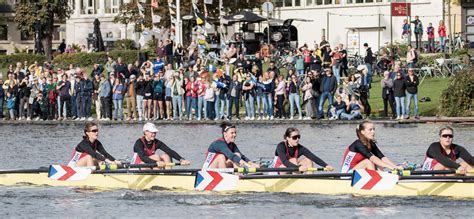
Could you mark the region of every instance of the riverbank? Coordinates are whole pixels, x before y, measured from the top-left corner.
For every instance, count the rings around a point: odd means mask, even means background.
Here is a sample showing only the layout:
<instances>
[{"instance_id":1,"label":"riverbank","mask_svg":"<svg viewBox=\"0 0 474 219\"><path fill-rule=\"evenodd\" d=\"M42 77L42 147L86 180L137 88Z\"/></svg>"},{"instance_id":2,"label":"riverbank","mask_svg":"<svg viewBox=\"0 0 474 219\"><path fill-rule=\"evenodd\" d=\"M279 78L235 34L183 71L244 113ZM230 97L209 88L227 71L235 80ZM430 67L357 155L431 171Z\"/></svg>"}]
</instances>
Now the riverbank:
<instances>
[{"instance_id":1,"label":"riverbank","mask_svg":"<svg viewBox=\"0 0 474 219\"><path fill-rule=\"evenodd\" d=\"M379 124L470 124L474 125L474 117L420 117L420 119L411 119L399 120L384 118L370 118L369 120ZM234 124L358 124L362 120L330 120L326 119L318 120L313 119L311 120L299 120L295 119L291 120L287 119L274 119L272 120L230 120L228 121ZM172 124L187 125L210 124L218 124L222 122L222 120L199 120L201 121L193 120L189 121L167 120L133 121L135 120L125 121L102 121L94 120L92 121L102 125L133 124L143 124L147 122L152 122L156 124ZM50 120L42 121L10 120L0 120L0 124L10 124L14 125L21 124L41 124L46 125L69 124L83 124L88 121L77 121L73 120L57 121Z\"/></svg>"}]
</instances>

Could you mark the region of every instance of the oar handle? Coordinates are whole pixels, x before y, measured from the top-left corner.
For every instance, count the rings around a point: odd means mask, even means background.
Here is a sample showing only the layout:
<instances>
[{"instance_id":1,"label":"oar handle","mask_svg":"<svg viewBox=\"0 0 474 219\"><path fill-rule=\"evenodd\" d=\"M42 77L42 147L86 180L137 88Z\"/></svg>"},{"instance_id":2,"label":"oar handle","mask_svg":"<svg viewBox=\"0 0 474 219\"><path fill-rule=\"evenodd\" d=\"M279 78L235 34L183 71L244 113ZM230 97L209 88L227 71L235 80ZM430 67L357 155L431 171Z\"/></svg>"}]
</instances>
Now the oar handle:
<instances>
[{"instance_id":1,"label":"oar handle","mask_svg":"<svg viewBox=\"0 0 474 219\"><path fill-rule=\"evenodd\" d=\"M393 174L395 174L401 176L421 175L425 175L442 174L451 174L464 175L461 171L457 170L435 170L419 171L415 171L405 170L401 171L397 170L394 170L390 172ZM474 173L474 169L470 169L472 170L466 170L465 173L468 174L472 174Z\"/></svg>"}]
</instances>

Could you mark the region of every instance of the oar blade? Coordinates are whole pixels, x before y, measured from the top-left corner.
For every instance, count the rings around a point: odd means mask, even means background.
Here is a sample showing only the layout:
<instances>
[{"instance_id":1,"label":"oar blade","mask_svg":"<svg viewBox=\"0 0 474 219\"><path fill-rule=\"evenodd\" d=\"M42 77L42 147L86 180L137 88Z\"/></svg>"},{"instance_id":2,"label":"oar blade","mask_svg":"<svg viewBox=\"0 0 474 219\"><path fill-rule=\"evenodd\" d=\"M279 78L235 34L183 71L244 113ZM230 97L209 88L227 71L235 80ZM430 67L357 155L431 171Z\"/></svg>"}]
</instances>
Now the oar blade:
<instances>
[{"instance_id":1,"label":"oar blade","mask_svg":"<svg viewBox=\"0 0 474 219\"><path fill-rule=\"evenodd\" d=\"M366 190L391 190L397 183L400 178L396 175L384 172L372 170L365 170L361 169L359 170L355 170L353 173L351 186L355 188Z\"/></svg>"},{"instance_id":2,"label":"oar blade","mask_svg":"<svg viewBox=\"0 0 474 219\"><path fill-rule=\"evenodd\" d=\"M235 190L237 182L239 179L239 177L235 175L221 172L213 171L199 171L196 176L195 189L199 191L228 191Z\"/></svg>"},{"instance_id":3,"label":"oar blade","mask_svg":"<svg viewBox=\"0 0 474 219\"><path fill-rule=\"evenodd\" d=\"M92 169L91 168L71 167L63 165L50 165L48 176L51 180L52 179L60 181L75 181L84 180L92 173Z\"/></svg>"}]
</instances>

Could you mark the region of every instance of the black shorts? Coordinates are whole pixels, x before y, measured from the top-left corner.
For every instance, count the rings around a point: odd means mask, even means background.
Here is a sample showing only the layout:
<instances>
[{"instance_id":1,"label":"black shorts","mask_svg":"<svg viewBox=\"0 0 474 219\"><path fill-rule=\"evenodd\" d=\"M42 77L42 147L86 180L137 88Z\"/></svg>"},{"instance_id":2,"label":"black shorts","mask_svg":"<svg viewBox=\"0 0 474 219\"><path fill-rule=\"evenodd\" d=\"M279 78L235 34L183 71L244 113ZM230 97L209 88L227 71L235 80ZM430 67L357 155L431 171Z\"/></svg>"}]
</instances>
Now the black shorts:
<instances>
[{"instance_id":1,"label":"black shorts","mask_svg":"<svg viewBox=\"0 0 474 219\"><path fill-rule=\"evenodd\" d=\"M170 96L166 96L165 99L167 101L172 101L172 97Z\"/></svg>"},{"instance_id":2,"label":"black shorts","mask_svg":"<svg viewBox=\"0 0 474 219\"><path fill-rule=\"evenodd\" d=\"M164 100L164 95L159 93L153 93L153 100L162 101Z\"/></svg>"},{"instance_id":3,"label":"black shorts","mask_svg":"<svg viewBox=\"0 0 474 219\"><path fill-rule=\"evenodd\" d=\"M143 99L146 100L152 100L153 99L153 95L150 93L145 93Z\"/></svg>"}]
</instances>

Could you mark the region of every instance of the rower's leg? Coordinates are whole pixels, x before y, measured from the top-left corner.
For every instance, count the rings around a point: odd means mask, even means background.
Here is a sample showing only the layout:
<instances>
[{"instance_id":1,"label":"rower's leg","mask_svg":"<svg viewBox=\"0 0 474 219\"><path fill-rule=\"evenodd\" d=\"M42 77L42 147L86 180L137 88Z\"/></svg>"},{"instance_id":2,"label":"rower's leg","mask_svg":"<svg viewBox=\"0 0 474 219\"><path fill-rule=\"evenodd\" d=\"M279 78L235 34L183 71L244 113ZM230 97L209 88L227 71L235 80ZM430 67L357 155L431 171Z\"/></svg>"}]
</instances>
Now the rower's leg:
<instances>
[{"instance_id":1,"label":"rower's leg","mask_svg":"<svg viewBox=\"0 0 474 219\"><path fill-rule=\"evenodd\" d=\"M158 154L154 154L150 156L149 157L149 158L156 161L157 162L159 161L163 161L159 155ZM153 168L151 169L162 169L164 168L155 167ZM140 168L143 169L149 169L147 168Z\"/></svg>"},{"instance_id":2,"label":"rower's leg","mask_svg":"<svg viewBox=\"0 0 474 219\"><path fill-rule=\"evenodd\" d=\"M291 163L296 164L294 165L299 165L298 160L295 158L290 158L288 161ZM292 174L292 172L280 172L279 174L281 175ZM286 166L282 164L281 163L280 168L286 168ZM295 173L297 173L296 171Z\"/></svg>"},{"instance_id":3,"label":"rower's leg","mask_svg":"<svg viewBox=\"0 0 474 219\"><path fill-rule=\"evenodd\" d=\"M217 154L219 155L214 155L216 156L213 161L209 166L209 168L227 168L227 161L226 157L222 154Z\"/></svg>"},{"instance_id":4,"label":"rower's leg","mask_svg":"<svg viewBox=\"0 0 474 219\"><path fill-rule=\"evenodd\" d=\"M171 163L171 159L169 155L167 154L163 154L159 156L164 163L166 164ZM173 167L169 166L165 166L165 169L170 169Z\"/></svg>"},{"instance_id":5,"label":"rower's leg","mask_svg":"<svg viewBox=\"0 0 474 219\"><path fill-rule=\"evenodd\" d=\"M314 166L313 162L309 159L305 157L298 162L301 166L305 166L307 168L313 168ZM307 171L303 174L311 174L314 172L312 171Z\"/></svg>"},{"instance_id":6,"label":"rower's leg","mask_svg":"<svg viewBox=\"0 0 474 219\"><path fill-rule=\"evenodd\" d=\"M375 164L370 161L371 160L365 159L363 160L356 165L355 165L353 169L363 169L374 170L376 169Z\"/></svg>"},{"instance_id":7,"label":"rower's leg","mask_svg":"<svg viewBox=\"0 0 474 219\"><path fill-rule=\"evenodd\" d=\"M76 162L76 166L80 167L83 166L94 166L94 160L91 155L87 155L83 157L78 161Z\"/></svg>"}]
</instances>

